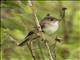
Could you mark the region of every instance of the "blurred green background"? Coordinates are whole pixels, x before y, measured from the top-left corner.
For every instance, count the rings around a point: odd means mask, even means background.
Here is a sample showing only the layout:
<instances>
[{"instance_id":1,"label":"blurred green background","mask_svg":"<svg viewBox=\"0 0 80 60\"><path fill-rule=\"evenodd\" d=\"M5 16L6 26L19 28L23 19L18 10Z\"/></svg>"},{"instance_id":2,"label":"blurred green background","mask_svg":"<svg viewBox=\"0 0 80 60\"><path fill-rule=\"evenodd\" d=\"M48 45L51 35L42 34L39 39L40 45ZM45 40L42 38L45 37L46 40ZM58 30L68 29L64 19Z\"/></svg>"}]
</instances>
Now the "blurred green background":
<instances>
[{"instance_id":1,"label":"blurred green background","mask_svg":"<svg viewBox=\"0 0 80 60\"><path fill-rule=\"evenodd\" d=\"M1 28L0 26L1 34L1 51L0 56L1 54L1 60L32 60L32 57L28 48L27 47L27 46L22 47L18 47L17 44L22 41L27 34L33 27L35 24L35 23L32 16L32 11L28 4L29 3L25 0L26 1L14 1L4 0L3 2L2 0L0 5L1 11L1 21L0 19L1 23ZM62 7L66 7L67 9L65 15L66 13L65 17L65 21L62 21L60 24L60 26L57 32L56 33L57 35L62 36L63 36L63 42L59 43L58 44L56 48L56 60L80 60L80 1L39 1L35 0L37 1L33 1L33 6L35 10L36 12L37 10L37 16L40 21L47 13L49 13L53 16L57 18L60 18L60 10ZM50 60L48 59L47 58L46 56L46 59L47 60ZM45 52L44 54L46 55Z\"/></svg>"}]
</instances>

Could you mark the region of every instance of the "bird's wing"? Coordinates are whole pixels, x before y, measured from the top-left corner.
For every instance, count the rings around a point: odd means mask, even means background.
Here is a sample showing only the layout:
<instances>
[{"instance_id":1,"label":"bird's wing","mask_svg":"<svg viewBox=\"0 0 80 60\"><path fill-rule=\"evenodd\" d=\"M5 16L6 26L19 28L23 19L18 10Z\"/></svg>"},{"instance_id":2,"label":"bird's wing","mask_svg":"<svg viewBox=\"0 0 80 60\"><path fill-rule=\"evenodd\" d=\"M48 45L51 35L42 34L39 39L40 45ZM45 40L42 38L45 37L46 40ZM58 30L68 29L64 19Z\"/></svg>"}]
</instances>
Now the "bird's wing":
<instances>
[{"instance_id":1,"label":"bird's wing","mask_svg":"<svg viewBox=\"0 0 80 60\"><path fill-rule=\"evenodd\" d=\"M46 21L45 20L41 20L40 23L41 28L43 29L45 27Z\"/></svg>"},{"instance_id":2,"label":"bird's wing","mask_svg":"<svg viewBox=\"0 0 80 60\"><path fill-rule=\"evenodd\" d=\"M35 30L32 30L32 31L28 33L28 34L21 43L18 44L18 46L22 46L30 40L30 41L39 37L38 35L37 37Z\"/></svg>"},{"instance_id":3,"label":"bird's wing","mask_svg":"<svg viewBox=\"0 0 80 60\"><path fill-rule=\"evenodd\" d=\"M31 30L21 43L20 42L18 46L23 46L26 42L30 40L29 37L30 36L34 34L33 30L32 32Z\"/></svg>"}]
</instances>

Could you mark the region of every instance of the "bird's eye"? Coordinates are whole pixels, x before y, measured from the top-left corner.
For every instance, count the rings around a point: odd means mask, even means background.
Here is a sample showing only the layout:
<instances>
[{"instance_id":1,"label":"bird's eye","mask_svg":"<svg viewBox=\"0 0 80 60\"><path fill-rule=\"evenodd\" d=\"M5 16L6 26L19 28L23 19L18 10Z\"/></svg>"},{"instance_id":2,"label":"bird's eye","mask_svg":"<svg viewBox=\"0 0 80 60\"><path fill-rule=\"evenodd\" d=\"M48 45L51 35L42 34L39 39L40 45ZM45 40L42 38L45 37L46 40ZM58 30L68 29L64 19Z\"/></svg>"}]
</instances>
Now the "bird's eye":
<instances>
[{"instance_id":1,"label":"bird's eye","mask_svg":"<svg viewBox=\"0 0 80 60\"><path fill-rule=\"evenodd\" d=\"M50 19L50 21L53 21L55 19Z\"/></svg>"}]
</instances>

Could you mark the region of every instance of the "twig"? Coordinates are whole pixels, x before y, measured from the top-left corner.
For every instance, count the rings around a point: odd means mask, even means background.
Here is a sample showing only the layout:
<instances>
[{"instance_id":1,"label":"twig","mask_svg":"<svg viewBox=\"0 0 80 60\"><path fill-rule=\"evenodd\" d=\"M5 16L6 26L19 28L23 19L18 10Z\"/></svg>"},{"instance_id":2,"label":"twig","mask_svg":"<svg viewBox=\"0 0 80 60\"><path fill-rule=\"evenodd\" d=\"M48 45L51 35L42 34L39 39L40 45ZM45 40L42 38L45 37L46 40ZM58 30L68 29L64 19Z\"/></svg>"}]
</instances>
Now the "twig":
<instances>
[{"instance_id":1,"label":"twig","mask_svg":"<svg viewBox=\"0 0 80 60\"><path fill-rule=\"evenodd\" d=\"M42 31L41 28L41 27L38 20L35 10L33 7L32 1L30 0L28 2L30 7L31 7L33 14L33 18L38 29L38 31Z\"/></svg>"},{"instance_id":2,"label":"twig","mask_svg":"<svg viewBox=\"0 0 80 60\"><path fill-rule=\"evenodd\" d=\"M55 51L57 41L55 41L54 46L53 50L54 48L53 52L54 54L53 53L54 60L56 60L56 51L55 53L56 49Z\"/></svg>"},{"instance_id":3,"label":"twig","mask_svg":"<svg viewBox=\"0 0 80 60\"><path fill-rule=\"evenodd\" d=\"M62 8L61 15L61 17L64 21L65 15L65 10L68 8L63 7L65 8Z\"/></svg>"},{"instance_id":4,"label":"twig","mask_svg":"<svg viewBox=\"0 0 80 60\"><path fill-rule=\"evenodd\" d=\"M41 55L42 53L41 57L42 55L42 60L45 60L43 52L41 48L41 44L39 43L41 43L39 39L38 44Z\"/></svg>"},{"instance_id":5,"label":"twig","mask_svg":"<svg viewBox=\"0 0 80 60\"><path fill-rule=\"evenodd\" d=\"M29 49L34 60L36 60L36 58L34 54L33 53L31 45L33 44L29 45L27 42L27 45Z\"/></svg>"},{"instance_id":6,"label":"twig","mask_svg":"<svg viewBox=\"0 0 80 60\"><path fill-rule=\"evenodd\" d=\"M36 24L38 31L41 32L41 37L42 37L45 42L46 40L44 34L43 35L42 30L37 17L36 14L35 9L34 11L33 5L31 0L28 1L30 7L32 8L33 14L33 18ZM50 60L54 60L53 59L49 46L47 41L46 43L45 43L48 50L48 52L50 56Z\"/></svg>"},{"instance_id":7,"label":"twig","mask_svg":"<svg viewBox=\"0 0 80 60\"><path fill-rule=\"evenodd\" d=\"M45 43L49 53L50 59L50 60L54 60L52 54L52 52L51 51L47 40L45 40Z\"/></svg>"},{"instance_id":8,"label":"twig","mask_svg":"<svg viewBox=\"0 0 80 60\"><path fill-rule=\"evenodd\" d=\"M68 36L68 32L66 26L65 13L65 12L67 9L65 6L64 8L61 1L59 1L59 5L60 13L61 20L63 20L62 23L64 24L62 24L64 36L65 41L67 42Z\"/></svg>"}]
</instances>

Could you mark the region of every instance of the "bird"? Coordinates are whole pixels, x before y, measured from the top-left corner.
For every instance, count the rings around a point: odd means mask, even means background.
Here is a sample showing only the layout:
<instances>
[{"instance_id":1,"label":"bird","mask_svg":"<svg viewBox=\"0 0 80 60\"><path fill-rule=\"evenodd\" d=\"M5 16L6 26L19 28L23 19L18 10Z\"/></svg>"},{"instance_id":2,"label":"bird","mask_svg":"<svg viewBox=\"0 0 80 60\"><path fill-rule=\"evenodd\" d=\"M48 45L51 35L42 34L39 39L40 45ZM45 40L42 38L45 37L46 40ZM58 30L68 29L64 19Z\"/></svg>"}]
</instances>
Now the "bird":
<instances>
[{"instance_id":1,"label":"bird","mask_svg":"<svg viewBox=\"0 0 80 60\"><path fill-rule=\"evenodd\" d=\"M49 14L47 14L39 23L41 27L43 33L50 35L57 31L59 26L59 22L60 20L54 17ZM35 28L29 32L22 42L17 45L21 46L25 46L23 45L30 40L34 40L32 39L36 38L38 37L34 35L37 33L38 33L38 29L36 28Z\"/></svg>"}]
</instances>

